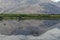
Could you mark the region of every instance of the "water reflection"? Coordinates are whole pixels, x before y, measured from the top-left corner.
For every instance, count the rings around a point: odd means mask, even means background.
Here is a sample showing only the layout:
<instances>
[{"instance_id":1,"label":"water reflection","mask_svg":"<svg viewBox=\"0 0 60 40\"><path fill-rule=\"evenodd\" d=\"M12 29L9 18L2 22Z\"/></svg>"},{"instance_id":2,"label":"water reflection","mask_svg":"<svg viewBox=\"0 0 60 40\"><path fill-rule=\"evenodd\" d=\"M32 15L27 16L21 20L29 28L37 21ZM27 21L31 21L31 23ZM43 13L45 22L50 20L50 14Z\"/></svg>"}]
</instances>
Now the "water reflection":
<instances>
[{"instance_id":1,"label":"water reflection","mask_svg":"<svg viewBox=\"0 0 60 40\"><path fill-rule=\"evenodd\" d=\"M60 20L34 20L30 19L32 20L20 20L19 22L15 20L4 20L0 21L0 34L9 35L40 35L53 28L55 28L53 26L60 23ZM58 28L58 25L57 26Z\"/></svg>"}]
</instances>

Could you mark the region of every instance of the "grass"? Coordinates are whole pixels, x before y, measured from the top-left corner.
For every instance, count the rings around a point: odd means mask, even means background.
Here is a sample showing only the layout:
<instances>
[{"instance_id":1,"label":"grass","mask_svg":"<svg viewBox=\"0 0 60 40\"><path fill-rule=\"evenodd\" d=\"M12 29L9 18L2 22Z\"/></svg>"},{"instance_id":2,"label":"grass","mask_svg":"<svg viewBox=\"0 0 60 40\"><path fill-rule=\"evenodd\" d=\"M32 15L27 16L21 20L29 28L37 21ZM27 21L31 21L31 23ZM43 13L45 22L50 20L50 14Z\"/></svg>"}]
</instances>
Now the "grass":
<instances>
[{"instance_id":1,"label":"grass","mask_svg":"<svg viewBox=\"0 0 60 40\"><path fill-rule=\"evenodd\" d=\"M23 20L28 19L32 19L45 20L59 20L60 18L60 14L0 14L0 20L6 19L5 20L10 19L14 19Z\"/></svg>"}]
</instances>

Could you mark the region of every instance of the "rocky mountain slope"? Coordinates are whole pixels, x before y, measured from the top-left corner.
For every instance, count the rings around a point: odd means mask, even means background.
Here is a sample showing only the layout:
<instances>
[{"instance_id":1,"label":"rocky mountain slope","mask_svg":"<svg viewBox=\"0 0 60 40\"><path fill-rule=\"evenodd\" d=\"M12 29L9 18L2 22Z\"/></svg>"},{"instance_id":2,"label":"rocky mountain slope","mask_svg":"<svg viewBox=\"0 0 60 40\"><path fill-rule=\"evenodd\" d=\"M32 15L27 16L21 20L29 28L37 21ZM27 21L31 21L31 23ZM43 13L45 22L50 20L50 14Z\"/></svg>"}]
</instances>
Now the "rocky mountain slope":
<instances>
[{"instance_id":1,"label":"rocky mountain slope","mask_svg":"<svg viewBox=\"0 0 60 40\"><path fill-rule=\"evenodd\" d=\"M58 3L55 3L50 0L0 0L1 1L0 4L0 13L35 13L39 14L42 13L46 13L50 14L51 13L56 13L54 14L59 13L60 13L60 7L56 5Z\"/></svg>"}]
</instances>

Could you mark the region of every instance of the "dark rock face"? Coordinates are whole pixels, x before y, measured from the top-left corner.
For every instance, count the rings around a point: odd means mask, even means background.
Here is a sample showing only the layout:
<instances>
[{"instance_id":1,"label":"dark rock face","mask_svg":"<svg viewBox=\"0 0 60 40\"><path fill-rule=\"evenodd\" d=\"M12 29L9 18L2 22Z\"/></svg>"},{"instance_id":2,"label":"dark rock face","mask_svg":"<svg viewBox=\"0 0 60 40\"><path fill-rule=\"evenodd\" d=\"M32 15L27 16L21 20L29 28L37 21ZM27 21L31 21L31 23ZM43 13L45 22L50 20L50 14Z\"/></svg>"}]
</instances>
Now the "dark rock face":
<instances>
[{"instance_id":1,"label":"dark rock face","mask_svg":"<svg viewBox=\"0 0 60 40\"><path fill-rule=\"evenodd\" d=\"M42 8L43 6L44 11L42 11L43 13L52 14L60 14L60 7L59 7L55 5L50 3L45 3L47 4L41 4Z\"/></svg>"}]
</instances>

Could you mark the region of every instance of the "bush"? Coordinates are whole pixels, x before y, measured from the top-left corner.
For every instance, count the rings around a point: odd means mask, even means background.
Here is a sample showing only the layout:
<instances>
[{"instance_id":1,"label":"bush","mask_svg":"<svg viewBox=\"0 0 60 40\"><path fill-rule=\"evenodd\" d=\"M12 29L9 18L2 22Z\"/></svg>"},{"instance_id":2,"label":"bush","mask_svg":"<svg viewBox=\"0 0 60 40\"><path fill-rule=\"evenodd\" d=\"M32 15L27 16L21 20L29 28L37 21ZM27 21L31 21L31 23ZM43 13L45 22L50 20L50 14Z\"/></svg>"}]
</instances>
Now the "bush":
<instances>
[{"instance_id":1,"label":"bush","mask_svg":"<svg viewBox=\"0 0 60 40\"><path fill-rule=\"evenodd\" d=\"M0 21L4 19L2 18L4 17L0 16Z\"/></svg>"}]
</instances>

